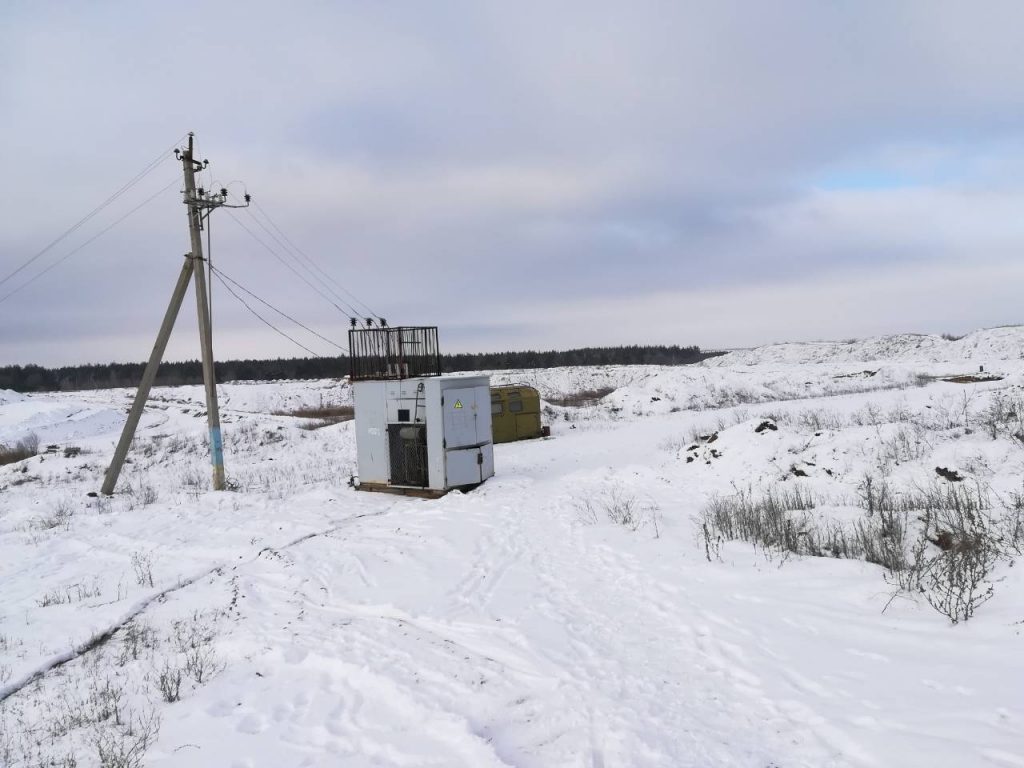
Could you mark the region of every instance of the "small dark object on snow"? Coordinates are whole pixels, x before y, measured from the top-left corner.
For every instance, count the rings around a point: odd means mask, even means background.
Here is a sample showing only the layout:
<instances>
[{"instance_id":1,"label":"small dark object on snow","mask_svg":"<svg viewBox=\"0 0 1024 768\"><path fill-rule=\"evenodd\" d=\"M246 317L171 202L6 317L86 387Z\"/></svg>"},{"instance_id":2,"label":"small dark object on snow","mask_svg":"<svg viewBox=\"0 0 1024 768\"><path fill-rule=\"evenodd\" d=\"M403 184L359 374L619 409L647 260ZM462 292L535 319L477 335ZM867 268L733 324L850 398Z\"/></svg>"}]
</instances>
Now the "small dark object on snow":
<instances>
[{"instance_id":1,"label":"small dark object on snow","mask_svg":"<svg viewBox=\"0 0 1024 768\"><path fill-rule=\"evenodd\" d=\"M790 470L791 474L796 477L806 477L809 475L805 471L793 465Z\"/></svg>"},{"instance_id":2,"label":"small dark object on snow","mask_svg":"<svg viewBox=\"0 0 1024 768\"><path fill-rule=\"evenodd\" d=\"M767 430L775 431L779 430L778 429L777 425L771 421L765 420L760 423L754 430L757 433L761 433Z\"/></svg>"},{"instance_id":3,"label":"small dark object on snow","mask_svg":"<svg viewBox=\"0 0 1024 768\"><path fill-rule=\"evenodd\" d=\"M943 467L935 467L935 471L939 476L952 482L958 482L964 480L963 476L954 470Z\"/></svg>"},{"instance_id":4,"label":"small dark object on snow","mask_svg":"<svg viewBox=\"0 0 1024 768\"><path fill-rule=\"evenodd\" d=\"M708 435L700 435L698 439L703 442L709 444L715 442L718 438L719 435L717 431Z\"/></svg>"},{"instance_id":5,"label":"small dark object on snow","mask_svg":"<svg viewBox=\"0 0 1024 768\"><path fill-rule=\"evenodd\" d=\"M687 456L686 459L686 463L690 463L694 461L696 459L692 456Z\"/></svg>"},{"instance_id":6,"label":"small dark object on snow","mask_svg":"<svg viewBox=\"0 0 1024 768\"><path fill-rule=\"evenodd\" d=\"M661 400L661 398L656 396L652 396L651 398L651 402L656 402Z\"/></svg>"}]
</instances>

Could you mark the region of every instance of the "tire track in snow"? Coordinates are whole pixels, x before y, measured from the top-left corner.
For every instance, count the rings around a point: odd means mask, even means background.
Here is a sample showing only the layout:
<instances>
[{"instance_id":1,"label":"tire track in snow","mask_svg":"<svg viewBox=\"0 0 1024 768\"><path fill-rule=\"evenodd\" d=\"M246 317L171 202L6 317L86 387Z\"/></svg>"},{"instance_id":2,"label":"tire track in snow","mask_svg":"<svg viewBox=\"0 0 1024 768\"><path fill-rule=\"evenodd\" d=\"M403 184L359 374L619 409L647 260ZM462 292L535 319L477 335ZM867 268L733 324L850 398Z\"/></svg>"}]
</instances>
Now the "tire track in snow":
<instances>
[{"instance_id":1,"label":"tire track in snow","mask_svg":"<svg viewBox=\"0 0 1024 768\"><path fill-rule=\"evenodd\" d=\"M206 577L227 569L249 564L259 560L265 553L286 550L314 538L328 535L366 518L383 516L391 512L398 503L380 511L355 515L325 529L308 533L289 541L282 545L265 547L245 561L228 563L221 562L200 571L167 588L138 601L117 620L67 651L55 655L17 679L0 687L0 704L19 693L27 687L53 671L84 656L108 642L117 632L134 619L143 614L150 605L186 588Z\"/></svg>"},{"instance_id":2,"label":"tire track in snow","mask_svg":"<svg viewBox=\"0 0 1024 768\"><path fill-rule=\"evenodd\" d=\"M561 678L573 701L589 703L591 765L634 764L677 766L734 765L742 753L751 765L801 755L806 758L794 764L810 766L843 765L836 760L836 750L813 739L795 745L778 736L807 731L807 723L796 713L781 712L763 694L758 677L740 647L719 637L712 617L704 614L698 597L651 579L633 558L605 544L588 544L581 530L551 516L530 516L529 509L544 509L544 505L525 503L517 510L510 510L496 522L521 539L517 546L530 549L532 566L543 586L536 598L536 609L564 628L565 643L534 649L564 670ZM750 734L748 747L737 734Z\"/></svg>"},{"instance_id":3,"label":"tire track in snow","mask_svg":"<svg viewBox=\"0 0 1024 768\"><path fill-rule=\"evenodd\" d=\"M522 690L548 686L552 670L539 670L506 641L504 627L471 621L459 622L415 614L390 604L352 602L330 591L324 600L324 586L343 584L350 572L345 559L333 557L334 547L325 536L318 549L303 549L293 564L268 558L250 568L245 637L259 637L247 655L269 654L268 667L291 666L286 687L275 687L275 696L287 699L302 696L305 701L271 711L257 702L253 711L236 712L231 692L213 714L232 718L237 729L289 718L299 709L306 713L302 728L328 734L346 749L376 750L393 739L394 722L414 722L421 737L435 740L462 765L523 766L516 748L506 748L494 730L495 722L515 711L528 724L531 712ZM279 727L278 739L291 739L286 722ZM290 618L278 611L280 606L289 606ZM374 547L373 534L361 546ZM382 731L381 721L393 723ZM310 695L318 706L309 708ZM387 749L402 749L396 743Z\"/></svg>"}]
</instances>

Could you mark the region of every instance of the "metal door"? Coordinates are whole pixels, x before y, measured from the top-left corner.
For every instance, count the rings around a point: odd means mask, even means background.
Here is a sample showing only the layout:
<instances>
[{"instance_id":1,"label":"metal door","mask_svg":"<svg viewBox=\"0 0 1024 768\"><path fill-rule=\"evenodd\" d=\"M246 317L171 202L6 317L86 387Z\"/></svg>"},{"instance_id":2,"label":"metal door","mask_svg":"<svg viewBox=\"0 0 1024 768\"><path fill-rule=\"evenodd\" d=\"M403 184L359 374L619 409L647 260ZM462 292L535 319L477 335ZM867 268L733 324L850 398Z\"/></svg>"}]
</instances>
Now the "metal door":
<instances>
[{"instance_id":1,"label":"metal door","mask_svg":"<svg viewBox=\"0 0 1024 768\"><path fill-rule=\"evenodd\" d=\"M481 451L478 447L458 450L446 451L446 487L456 487L479 484L484 479L481 471L483 461Z\"/></svg>"},{"instance_id":2,"label":"metal door","mask_svg":"<svg viewBox=\"0 0 1024 768\"><path fill-rule=\"evenodd\" d=\"M443 390L443 413L445 446L450 449L479 445L482 441L478 434L478 426L480 405L477 401L477 388L459 388ZM485 407L490 408L489 396Z\"/></svg>"}]
</instances>

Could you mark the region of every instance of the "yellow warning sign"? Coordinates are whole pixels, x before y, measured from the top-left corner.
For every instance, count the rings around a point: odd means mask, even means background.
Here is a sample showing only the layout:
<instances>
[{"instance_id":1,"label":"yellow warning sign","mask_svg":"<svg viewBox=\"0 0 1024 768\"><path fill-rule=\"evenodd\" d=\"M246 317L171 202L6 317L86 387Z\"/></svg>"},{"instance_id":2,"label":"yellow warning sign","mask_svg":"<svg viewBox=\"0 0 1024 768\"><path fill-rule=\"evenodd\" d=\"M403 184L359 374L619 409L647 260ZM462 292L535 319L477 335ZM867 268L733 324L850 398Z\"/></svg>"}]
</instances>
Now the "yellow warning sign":
<instances>
[{"instance_id":1,"label":"yellow warning sign","mask_svg":"<svg viewBox=\"0 0 1024 768\"><path fill-rule=\"evenodd\" d=\"M456 400L454 407L456 409L462 409L463 407L461 400Z\"/></svg>"}]
</instances>

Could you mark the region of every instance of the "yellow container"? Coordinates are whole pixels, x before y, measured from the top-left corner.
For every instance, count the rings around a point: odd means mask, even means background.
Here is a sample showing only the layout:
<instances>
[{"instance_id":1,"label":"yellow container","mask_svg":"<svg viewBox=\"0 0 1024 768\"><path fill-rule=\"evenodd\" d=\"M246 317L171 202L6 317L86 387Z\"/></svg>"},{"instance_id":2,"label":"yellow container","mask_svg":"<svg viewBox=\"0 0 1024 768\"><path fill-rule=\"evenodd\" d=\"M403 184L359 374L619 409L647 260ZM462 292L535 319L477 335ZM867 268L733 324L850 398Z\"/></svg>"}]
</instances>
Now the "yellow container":
<instances>
[{"instance_id":1,"label":"yellow container","mask_svg":"<svg viewBox=\"0 0 1024 768\"><path fill-rule=\"evenodd\" d=\"M536 389L528 386L511 385L507 386L491 387L492 428L494 444L541 437L543 433L541 422L540 397Z\"/></svg>"}]
</instances>

